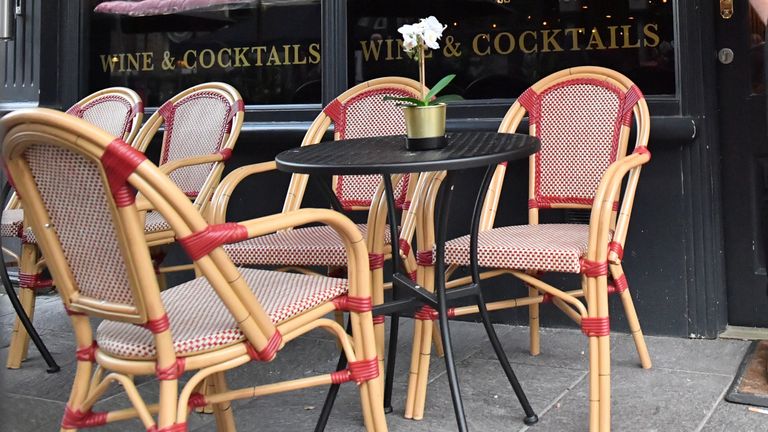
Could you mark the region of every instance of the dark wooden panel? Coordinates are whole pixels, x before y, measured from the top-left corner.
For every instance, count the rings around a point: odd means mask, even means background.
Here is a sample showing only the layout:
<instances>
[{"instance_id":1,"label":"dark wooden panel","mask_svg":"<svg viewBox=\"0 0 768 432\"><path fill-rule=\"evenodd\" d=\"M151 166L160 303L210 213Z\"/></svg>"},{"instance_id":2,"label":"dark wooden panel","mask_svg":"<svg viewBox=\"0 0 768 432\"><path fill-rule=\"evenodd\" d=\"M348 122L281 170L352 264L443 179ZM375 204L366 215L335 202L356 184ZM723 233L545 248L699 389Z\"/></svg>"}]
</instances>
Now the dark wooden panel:
<instances>
[{"instance_id":1,"label":"dark wooden panel","mask_svg":"<svg viewBox=\"0 0 768 432\"><path fill-rule=\"evenodd\" d=\"M40 0L24 0L23 5L23 15L16 17L15 37L13 40L4 42L0 54L0 67L2 67L2 90L0 94L0 103L37 102L39 93L40 15Z\"/></svg>"}]
</instances>

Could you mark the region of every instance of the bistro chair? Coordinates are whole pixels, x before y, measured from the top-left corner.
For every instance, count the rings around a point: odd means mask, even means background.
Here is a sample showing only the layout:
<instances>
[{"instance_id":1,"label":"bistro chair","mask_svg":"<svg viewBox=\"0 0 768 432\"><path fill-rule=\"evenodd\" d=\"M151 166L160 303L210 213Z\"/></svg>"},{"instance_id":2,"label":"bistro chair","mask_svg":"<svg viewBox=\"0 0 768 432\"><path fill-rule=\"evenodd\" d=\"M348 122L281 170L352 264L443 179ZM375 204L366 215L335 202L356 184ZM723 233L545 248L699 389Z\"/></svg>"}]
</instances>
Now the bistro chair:
<instances>
[{"instance_id":1,"label":"bistro chair","mask_svg":"<svg viewBox=\"0 0 768 432\"><path fill-rule=\"evenodd\" d=\"M67 110L68 114L78 117L102 129L113 136L120 137L127 143L131 143L137 134L143 118L143 104L138 94L131 89L120 87L114 87L97 91L82 99ZM38 250L34 234L30 228L24 226L24 214L21 201L14 191L11 195L2 215L2 224L1 233L3 237L21 239L21 251L20 256L5 248L3 252L14 260L19 269L18 276L20 291L20 304L31 321L34 314L36 291L52 288L52 282L41 275L45 264ZM13 369L19 368L27 355L29 343L29 336L18 316L12 332L7 363L7 367ZM43 346L40 351L46 350Z\"/></svg>"},{"instance_id":2,"label":"bistro chair","mask_svg":"<svg viewBox=\"0 0 768 432\"><path fill-rule=\"evenodd\" d=\"M188 197L199 212L204 212L221 177L225 163L231 156L242 126L244 115L244 103L238 91L227 83L211 82L192 87L181 92L163 104L147 121L137 135L135 148L144 153L160 127L164 125L159 164L161 169ZM169 223L160 212L154 211L147 201L140 197L138 204L140 211L145 211L145 229L148 242L154 250L153 256L159 266L163 256L160 246L175 242L174 232ZM159 269L164 272L190 268L190 266L180 266L175 268Z\"/></svg>"},{"instance_id":3,"label":"bistro chair","mask_svg":"<svg viewBox=\"0 0 768 432\"><path fill-rule=\"evenodd\" d=\"M359 386L364 422L368 431L386 431L373 331L367 252L363 238L355 224L337 212L323 209L304 209L236 223L208 225L186 194L140 152L111 135L79 119L44 108L13 112L0 121L6 132L1 155L23 199L28 218L72 322L77 343L77 367L71 394L64 410L61 430L75 430L138 417L148 431L186 431L188 410L210 403L214 408L218 430L235 430L230 401L322 385L355 381ZM331 225L345 245L348 254L346 279L236 268L220 245L312 222ZM231 390L226 387L225 372L252 361L273 361L283 346L303 334L321 327L335 336L351 361L347 369L301 379ZM137 190L169 223L183 248L203 276L160 292L133 189ZM113 382L125 388L131 407L98 413L92 408ZM156 376L159 389L158 404L148 404L135 386L134 376ZM350 304L351 336L325 314ZM206 377L211 387L205 396L197 391ZM91 318L102 319L94 334Z\"/></svg>"},{"instance_id":4,"label":"bistro chair","mask_svg":"<svg viewBox=\"0 0 768 432\"><path fill-rule=\"evenodd\" d=\"M489 270L481 275L483 279L510 274L521 280L529 289L528 297L487 303L488 311L524 306L529 307L530 349L532 355L539 355L539 303L553 303L581 326L582 331L589 339L590 399L590 431L607 431L610 427L610 364L608 294L616 293L620 296L642 367L651 368L651 362L629 291L622 265L623 252L641 166L651 159L647 149L650 117L645 99L640 91L629 79L617 72L600 67L578 67L557 72L539 81L521 95L508 111L499 128L500 132L514 133L527 111L529 119L529 133L541 140L541 150L529 158L529 225L494 227L494 221L500 198L506 164L497 167L484 203L477 248L479 265ZM419 385L408 403L416 406L416 416L423 415L426 375L429 365L429 343L414 341L420 345L421 355L416 363ZM589 210L589 224L539 223L539 213L548 209ZM447 242L445 249L446 262L454 268L469 265L469 235ZM575 273L581 276L581 289L564 291L541 280L544 273ZM460 316L478 312L476 307L455 307L448 314ZM633 117L636 137L633 149L628 154L628 142ZM427 240L418 247L428 255L432 244ZM419 265L429 268L434 264L428 259L420 259ZM433 215L425 213L422 222L429 224ZM456 287L461 281L456 280L448 283ZM622 181L627 183L621 195Z\"/></svg>"},{"instance_id":5,"label":"bistro chair","mask_svg":"<svg viewBox=\"0 0 768 432\"><path fill-rule=\"evenodd\" d=\"M357 85L343 93L326 106L313 122L303 139L301 146L318 144L334 124L334 139L347 139L383 135L405 134L404 115L396 102L383 100L384 96L399 96L420 97L420 84L413 80L400 77L386 77L371 80ZM281 266L286 270L315 273L310 267L323 266L330 268L330 274L342 274L347 265L343 244L337 234L327 226L314 226L282 231L274 234L223 246L235 263L250 266L264 265ZM370 210L367 224L359 224L358 228L367 239L372 277L374 305L383 302L383 268L385 259L392 253L389 230L383 222L386 218L386 203L382 196L381 177L374 175L359 176L335 176L332 180L332 195L340 210ZM415 208L410 205L417 188L417 175L404 176L393 182L395 186L396 207L405 213L402 219L399 249L415 278L415 262L409 243L414 231ZM237 168L223 180L214 195L211 218L214 223L225 222L229 200L234 189L247 177L276 169L274 161ZM283 212L295 211L300 207L309 179L308 175L293 174L283 208ZM374 317L380 356L384 351L384 316Z\"/></svg>"}]
</instances>

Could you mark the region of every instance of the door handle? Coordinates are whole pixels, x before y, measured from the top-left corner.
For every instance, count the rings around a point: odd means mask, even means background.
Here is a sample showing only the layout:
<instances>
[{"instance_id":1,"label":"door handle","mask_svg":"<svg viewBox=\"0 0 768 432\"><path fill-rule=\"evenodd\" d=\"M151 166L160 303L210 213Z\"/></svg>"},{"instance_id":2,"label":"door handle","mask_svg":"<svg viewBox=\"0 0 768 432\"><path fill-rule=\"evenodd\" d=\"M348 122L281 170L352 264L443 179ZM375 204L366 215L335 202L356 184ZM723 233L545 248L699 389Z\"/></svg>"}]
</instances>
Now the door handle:
<instances>
[{"instance_id":1,"label":"door handle","mask_svg":"<svg viewBox=\"0 0 768 432\"><path fill-rule=\"evenodd\" d=\"M724 19L728 19L732 18L733 14L733 0L719 0L720 15Z\"/></svg>"}]
</instances>

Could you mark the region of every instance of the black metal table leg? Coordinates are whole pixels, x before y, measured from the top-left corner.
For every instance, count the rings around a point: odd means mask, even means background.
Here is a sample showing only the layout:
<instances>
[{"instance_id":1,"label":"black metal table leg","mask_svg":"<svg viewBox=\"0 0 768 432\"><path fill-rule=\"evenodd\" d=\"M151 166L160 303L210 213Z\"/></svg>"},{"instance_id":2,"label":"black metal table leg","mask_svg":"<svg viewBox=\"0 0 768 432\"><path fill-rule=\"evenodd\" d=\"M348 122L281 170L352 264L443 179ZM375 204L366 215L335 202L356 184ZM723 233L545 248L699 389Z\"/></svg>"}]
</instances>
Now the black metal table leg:
<instances>
[{"instance_id":1,"label":"black metal table leg","mask_svg":"<svg viewBox=\"0 0 768 432\"><path fill-rule=\"evenodd\" d=\"M470 268L473 282L478 288L475 296L482 322L499 361L526 415L523 423L530 425L537 423L538 418L531 406L511 366L490 320L480 286L480 280L478 258L478 241L480 216L486 192L490 183L494 167L490 165L487 170L478 195L473 212L473 217L470 236Z\"/></svg>"},{"instance_id":2,"label":"black metal table leg","mask_svg":"<svg viewBox=\"0 0 768 432\"><path fill-rule=\"evenodd\" d=\"M327 395L315 428L315 432L323 432L326 426L341 384L332 384L329 388ZM336 370L337 371L344 369L347 365L347 358L343 349L342 349L337 363ZM348 334L351 333L351 318L348 316L347 321L346 330Z\"/></svg>"},{"instance_id":3,"label":"black metal table leg","mask_svg":"<svg viewBox=\"0 0 768 432\"><path fill-rule=\"evenodd\" d=\"M61 371L59 367L43 342L23 308L13 287L8 274L4 259L0 259L0 278L2 278L2 283L14 309L21 323L49 367L46 372L51 373L55 373ZM0 203L4 203L6 198L10 191L10 185L6 182L3 186ZM0 248L2 248L2 239L0 236Z\"/></svg>"},{"instance_id":4,"label":"black metal table leg","mask_svg":"<svg viewBox=\"0 0 768 432\"><path fill-rule=\"evenodd\" d=\"M448 211L454 186L452 174L449 170L446 174L443 185L437 195L435 209L437 219L436 228L436 259L435 284L437 295L440 330L443 341L445 362L458 430L464 432L468 430L453 354L448 318L446 300L444 249L448 219Z\"/></svg>"},{"instance_id":5,"label":"black metal table leg","mask_svg":"<svg viewBox=\"0 0 768 432\"><path fill-rule=\"evenodd\" d=\"M384 409L385 413L390 413L393 411L392 404L392 397L394 381L394 376L399 330L399 313L394 313L390 315L390 326L389 341L387 353L384 394ZM387 208L390 230L391 241L392 269L393 274L398 272L400 268L398 221L397 219L393 187L389 174L383 174L382 181L384 186L387 203ZM393 283L392 296L392 300L397 300L397 290Z\"/></svg>"}]
</instances>

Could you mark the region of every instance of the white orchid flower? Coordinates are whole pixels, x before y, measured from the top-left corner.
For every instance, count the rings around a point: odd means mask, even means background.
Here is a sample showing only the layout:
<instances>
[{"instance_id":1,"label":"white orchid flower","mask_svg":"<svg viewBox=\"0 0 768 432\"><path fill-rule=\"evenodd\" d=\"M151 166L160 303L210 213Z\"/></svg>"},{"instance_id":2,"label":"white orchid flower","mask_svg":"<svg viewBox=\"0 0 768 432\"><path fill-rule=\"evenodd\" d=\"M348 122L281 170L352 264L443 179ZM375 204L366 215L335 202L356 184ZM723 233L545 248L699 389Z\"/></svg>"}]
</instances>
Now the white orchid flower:
<instances>
[{"instance_id":1,"label":"white orchid flower","mask_svg":"<svg viewBox=\"0 0 768 432\"><path fill-rule=\"evenodd\" d=\"M429 17L421 19L419 23L425 30L425 36L428 32L432 32L436 34L436 38L438 39L442 36L442 32L448 27L442 24L433 16L429 16Z\"/></svg>"},{"instance_id":2,"label":"white orchid flower","mask_svg":"<svg viewBox=\"0 0 768 432\"><path fill-rule=\"evenodd\" d=\"M439 45L437 41L441 37L438 33L427 30L423 35L423 39L426 46L432 49L439 49Z\"/></svg>"},{"instance_id":3,"label":"white orchid flower","mask_svg":"<svg viewBox=\"0 0 768 432\"><path fill-rule=\"evenodd\" d=\"M407 36L404 35L403 40L403 48L406 52L410 53L412 50L418 46L418 39L409 35Z\"/></svg>"}]
</instances>

